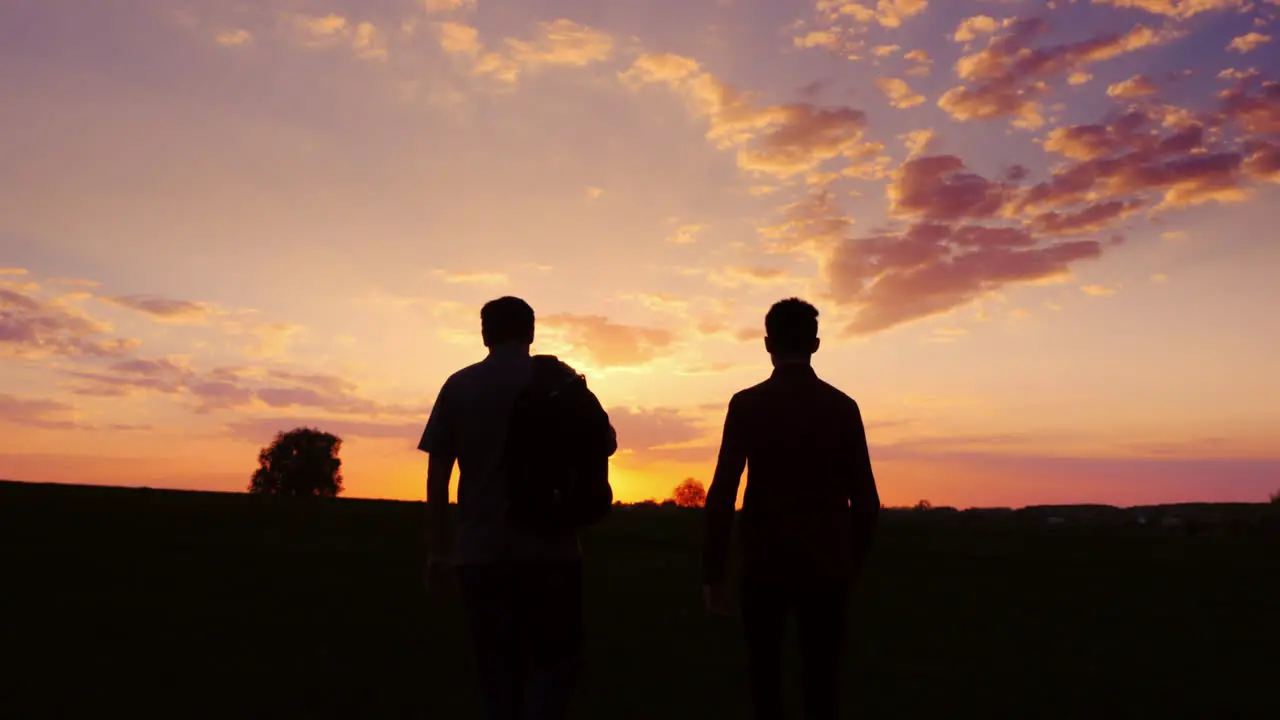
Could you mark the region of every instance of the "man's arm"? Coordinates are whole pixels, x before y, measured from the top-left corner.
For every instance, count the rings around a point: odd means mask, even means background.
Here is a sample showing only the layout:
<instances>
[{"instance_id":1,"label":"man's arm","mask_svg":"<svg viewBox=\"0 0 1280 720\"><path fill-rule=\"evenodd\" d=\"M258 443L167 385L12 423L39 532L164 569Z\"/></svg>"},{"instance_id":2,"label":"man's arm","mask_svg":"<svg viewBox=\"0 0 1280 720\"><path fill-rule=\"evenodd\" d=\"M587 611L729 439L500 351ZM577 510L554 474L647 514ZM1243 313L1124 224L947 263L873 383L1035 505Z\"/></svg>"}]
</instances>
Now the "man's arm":
<instances>
[{"instance_id":1,"label":"man's arm","mask_svg":"<svg viewBox=\"0 0 1280 720\"><path fill-rule=\"evenodd\" d=\"M436 560L449 556L452 540L448 522L449 500L449 486L455 458L440 452L430 453L428 468L426 496L427 524L427 557Z\"/></svg>"},{"instance_id":2,"label":"man's arm","mask_svg":"<svg viewBox=\"0 0 1280 720\"><path fill-rule=\"evenodd\" d=\"M880 501L870 458L864 424L856 401L853 405L850 433L850 447L853 452L849 478L849 495L853 532L853 556L860 570L873 542L880 510Z\"/></svg>"},{"instance_id":3,"label":"man's arm","mask_svg":"<svg viewBox=\"0 0 1280 720\"><path fill-rule=\"evenodd\" d=\"M724 426L722 440L715 472L705 503L706 533L703 557L704 583L709 586L720 586L725 582L735 505L742 476L747 461L746 448L744 443L741 401L736 395L730 402Z\"/></svg>"},{"instance_id":4,"label":"man's arm","mask_svg":"<svg viewBox=\"0 0 1280 720\"><path fill-rule=\"evenodd\" d=\"M437 397L417 449L429 454L426 488L426 534L428 557L434 560L450 555L451 539L448 524L449 488L451 477L457 455L456 424L449 383L447 381Z\"/></svg>"}]
</instances>

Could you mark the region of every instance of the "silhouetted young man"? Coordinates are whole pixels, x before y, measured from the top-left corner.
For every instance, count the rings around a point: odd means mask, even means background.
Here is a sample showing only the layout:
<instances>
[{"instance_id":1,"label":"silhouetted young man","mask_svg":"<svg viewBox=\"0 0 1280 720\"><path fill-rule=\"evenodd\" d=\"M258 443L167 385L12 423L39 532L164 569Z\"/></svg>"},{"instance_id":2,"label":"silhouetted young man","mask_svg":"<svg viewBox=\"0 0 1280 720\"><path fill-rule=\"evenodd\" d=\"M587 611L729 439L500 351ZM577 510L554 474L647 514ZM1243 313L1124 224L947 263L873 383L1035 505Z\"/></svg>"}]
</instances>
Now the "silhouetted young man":
<instances>
[{"instance_id":1,"label":"silhouetted young man","mask_svg":"<svg viewBox=\"0 0 1280 720\"><path fill-rule=\"evenodd\" d=\"M838 671L848 593L868 553L880 507L859 408L853 399L817 377L809 362L819 346L817 309L795 297L775 304L766 315L766 346L775 368L769 380L734 395L729 404L716 471L706 501L707 532L704 559L705 600L711 612L727 613L726 567L735 504L744 467L749 474L743 502L741 536L744 557L741 610L747 644L752 700L758 720L782 718L781 663L784 622L789 612L795 616L801 650L805 711L810 720L830 720L837 717Z\"/></svg>"},{"instance_id":2,"label":"silhouetted young man","mask_svg":"<svg viewBox=\"0 0 1280 720\"><path fill-rule=\"evenodd\" d=\"M534 311L523 299L505 297L487 303L481 310L482 337L489 352L485 359L450 376L439 392L418 448L430 454L427 484L429 583L441 580L443 573L455 564L468 611L487 717L491 720L558 720L567 716L582 645L582 583L580 551L576 535L549 537L522 530L511 523L503 450L513 403L530 382L535 367L529 351L534 338ZM446 528L449 484L455 458L460 468L456 548Z\"/></svg>"}]
</instances>

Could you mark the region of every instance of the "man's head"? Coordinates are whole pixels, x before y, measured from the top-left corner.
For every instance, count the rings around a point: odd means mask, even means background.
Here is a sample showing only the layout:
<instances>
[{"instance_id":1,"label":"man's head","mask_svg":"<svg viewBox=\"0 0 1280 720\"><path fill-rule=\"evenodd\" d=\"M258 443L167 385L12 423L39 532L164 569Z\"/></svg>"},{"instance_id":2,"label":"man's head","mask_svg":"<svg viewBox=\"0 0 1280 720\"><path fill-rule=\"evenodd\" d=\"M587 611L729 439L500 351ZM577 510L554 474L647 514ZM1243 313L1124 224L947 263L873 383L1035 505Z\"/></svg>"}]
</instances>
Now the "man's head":
<instances>
[{"instance_id":1,"label":"man's head","mask_svg":"<svg viewBox=\"0 0 1280 720\"><path fill-rule=\"evenodd\" d=\"M535 317L532 307L520 298L506 296L487 302L481 310L482 336L485 346L489 348L507 345L527 346L532 345L534 338Z\"/></svg>"},{"instance_id":2,"label":"man's head","mask_svg":"<svg viewBox=\"0 0 1280 720\"><path fill-rule=\"evenodd\" d=\"M788 298L775 303L768 312L765 319L766 331L765 345L775 364L782 362L808 362L812 354L817 351L820 343L818 336L818 310L812 305L797 298Z\"/></svg>"}]
</instances>

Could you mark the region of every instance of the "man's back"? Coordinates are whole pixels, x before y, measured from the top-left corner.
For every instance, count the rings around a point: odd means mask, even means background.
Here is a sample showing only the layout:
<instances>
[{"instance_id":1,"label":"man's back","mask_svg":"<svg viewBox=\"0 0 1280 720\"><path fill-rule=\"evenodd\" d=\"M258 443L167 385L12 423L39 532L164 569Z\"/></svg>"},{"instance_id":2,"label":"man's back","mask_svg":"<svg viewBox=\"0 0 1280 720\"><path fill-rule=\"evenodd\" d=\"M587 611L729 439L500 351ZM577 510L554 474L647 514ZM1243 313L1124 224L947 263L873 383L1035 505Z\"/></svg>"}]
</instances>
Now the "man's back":
<instances>
[{"instance_id":1,"label":"man's back","mask_svg":"<svg viewBox=\"0 0 1280 720\"><path fill-rule=\"evenodd\" d=\"M743 502L742 542L748 572L776 579L838 576L851 572L864 548L860 547L868 514L879 508L858 405L844 393L818 378L808 364L779 366L767 381L736 394L730 403L717 472L707 499L710 530L705 561L709 581L722 580L732 515L743 464L747 467L747 485Z\"/></svg>"},{"instance_id":2,"label":"man's back","mask_svg":"<svg viewBox=\"0 0 1280 720\"><path fill-rule=\"evenodd\" d=\"M449 378L442 389L419 447L430 453L432 447L445 448L457 457L460 474L458 488L459 524L455 559L461 564L489 563L515 559L572 559L579 553L576 539L568 537L550 541L517 531L509 521L508 508L510 500L502 461L511 409L517 397L529 382L534 362L527 351L506 349L490 354L485 360L462 369Z\"/></svg>"}]
</instances>

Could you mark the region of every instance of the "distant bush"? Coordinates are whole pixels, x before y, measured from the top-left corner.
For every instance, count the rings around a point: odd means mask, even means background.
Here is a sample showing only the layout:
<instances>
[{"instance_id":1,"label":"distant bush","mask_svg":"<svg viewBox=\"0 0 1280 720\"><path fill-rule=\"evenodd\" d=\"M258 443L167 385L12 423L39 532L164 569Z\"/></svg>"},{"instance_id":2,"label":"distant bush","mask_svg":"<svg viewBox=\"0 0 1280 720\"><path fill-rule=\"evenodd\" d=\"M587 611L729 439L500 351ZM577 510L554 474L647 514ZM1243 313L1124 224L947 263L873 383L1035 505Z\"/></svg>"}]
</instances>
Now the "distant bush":
<instances>
[{"instance_id":1,"label":"distant bush","mask_svg":"<svg viewBox=\"0 0 1280 720\"><path fill-rule=\"evenodd\" d=\"M925 512L931 510L933 507L931 502L926 499L922 499L915 505L913 509L920 512Z\"/></svg>"},{"instance_id":2,"label":"distant bush","mask_svg":"<svg viewBox=\"0 0 1280 720\"><path fill-rule=\"evenodd\" d=\"M338 456L342 440L335 435L308 428L298 428L292 431L278 433L271 445L262 449L259 455L259 467L253 475L248 490L252 494L295 496L335 497L343 491L343 479L340 471L341 461Z\"/></svg>"},{"instance_id":3,"label":"distant bush","mask_svg":"<svg viewBox=\"0 0 1280 720\"><path fill-rule=\"evenodd\" d=\"M1270 500L1271 504L1276 505L1280 505L1280 490L1270 496Z\"/></svg>"},{"instance_id":4,"label":"distant bush","mask_svg":"<svg viewBox=\"0 0 1280 720\"><path fill-rule=\"evenodd\" d=\"M687 478L678 485L673 491L671 500L675 505L685 508L700 508L705 506L706 498L706 489L701 482L693 478Z\"/></svg>"}]
</instances>

